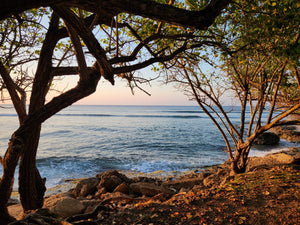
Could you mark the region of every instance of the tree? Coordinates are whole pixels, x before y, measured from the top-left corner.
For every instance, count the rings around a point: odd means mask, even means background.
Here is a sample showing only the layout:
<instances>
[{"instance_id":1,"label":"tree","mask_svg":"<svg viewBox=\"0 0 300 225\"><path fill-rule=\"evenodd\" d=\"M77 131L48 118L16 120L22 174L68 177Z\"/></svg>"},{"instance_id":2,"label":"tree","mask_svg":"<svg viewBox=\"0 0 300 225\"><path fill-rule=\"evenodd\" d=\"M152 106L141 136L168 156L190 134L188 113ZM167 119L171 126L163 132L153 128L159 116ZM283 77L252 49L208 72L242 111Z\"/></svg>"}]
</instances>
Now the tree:
<instances>
[{"instance_id":1,"label":"tree","mask_svg":"<svg viewBox=\"0 0 300 225\"><path fill-rule=\"evenodd\" d=\"M182 84L218 128L226 144L232 167L233 173L243 173L246 169L249 151L256 138L261 134L273 127L285 124L293 124L300 123L299 119L291 120L283 120L288 116L300 108L299 98L300 94L300 85L296 82L299 78L298 70L299 66L298 56L299 48L299 4L294 1L287 0L278 2L264 1L236 1L230 8L207 32L215 37L211 45L203 48L204 54L198 51L191 50L189 55L175 60L178 68L171 79ZM230 89L235 95L241 108L241 119L239 124L235 123L224 108L221 99L222 94ZM267 121L262 121L262 113L268 113ZM250 119L246 117L247 108L250 108Z\"/></svg>"},{"instance_id":2,"label":"tree","mask_svg":"<svg viewBox=\"0 0 300 225\"><path fill-rule=\"evenodd\" d=\"M150 0L112 1L101 0L93 1L46 1L26 0L21 3L15 0L4 0L0 10L2 23L12 20L15 26L24 29L21 25L26 9L31 13L34 8L51 6L51 16L42 42L33 42L35 54L38 54L38 60L35 72L28 84L18 83L18 77L13 76L17 70L11 67L12 60L0 61L0 72L3 84L2 88L6 89L16 110L21 125L12 135L6 152L1 161L3 168L3 174L0 183L0 221L2 225L13 219L8 214L6 205L11 193L15 168L19 160L19 190L21 202L25 211L42 207L46 179L41 177L35 163L42 123L61 110L79 100L93 93L96 89L99 79L103 77L113 84L115 74L137 84L137 80L133 75L134 71L158 62L165 63L186 50L198 46L187 44L191 42L199 42L199 36L191 34L180 26L203 30L208 28L230 1L223 1L215 0L204 6L202 10L195 12L178 7L179 3L172 5L166 4L164 0L159 3ZM47 101L47 95L54 78L78 74L78 82L76 86ZM158 27L162 22L176 25L176 29L160 31ZM24 103L25 97L24 86L30 93L28 112ZM73 55L66 56L72 46L75 55L70 67L69 63ZM1 47L3 52L4 46L9 45L14 48L16 42L7 43L3 40ZM63 49L62 53L56 55L56 49ZM169 39L176 43L171 49ZM106 37L100 39L97 32ZM26 39L23 31L19 34ZM1 37L7 35L6 30ZM23 46L18 46L20 52ZM71 40L66 42L65 37ZM24 43L21 39L18 44ZM14 62L20 60L14 58Z\"/></svg>"}]
</instances>

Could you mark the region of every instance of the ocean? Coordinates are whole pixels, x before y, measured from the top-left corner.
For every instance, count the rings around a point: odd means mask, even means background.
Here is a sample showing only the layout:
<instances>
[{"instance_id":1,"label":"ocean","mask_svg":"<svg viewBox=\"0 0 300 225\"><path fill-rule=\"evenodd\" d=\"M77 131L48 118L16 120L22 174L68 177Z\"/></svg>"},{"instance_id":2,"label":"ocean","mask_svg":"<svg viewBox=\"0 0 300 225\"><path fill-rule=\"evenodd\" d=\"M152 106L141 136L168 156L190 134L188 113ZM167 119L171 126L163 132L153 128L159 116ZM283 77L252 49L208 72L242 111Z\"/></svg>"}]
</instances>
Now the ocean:
<instances>
[{"instance_id":1,"label":"ocean","mask_svg":"<svg viewBox=\"0 0 300 225\"><path fill-rule=\"evenodd\" d=\"M48 120L43 124L37 159L37 166L42 176L47 178L46 187L50 188L62 183L67 179L90 177L107 170L118 170L127 174L146 175L159 173L163 175L193 170L200 170L208 166L219 164L228 159L228 153L224 152L225 144L217 129L205 113L197 106L92 106L74 105L63 110ZM14 130L19 126L17 116L13 108L0 108L0 155L3 156L6 150L9 139ZM252 147L251 156L261 156L285 148L294 146L294 144L281 140L278 146L260 148ZM237 125L240 120L240 109L236 107L228 115ZM249 121L249 112L246 117ZM0 168L0 176L2 173L2 168Z\"/></svg>"}]
</instances>

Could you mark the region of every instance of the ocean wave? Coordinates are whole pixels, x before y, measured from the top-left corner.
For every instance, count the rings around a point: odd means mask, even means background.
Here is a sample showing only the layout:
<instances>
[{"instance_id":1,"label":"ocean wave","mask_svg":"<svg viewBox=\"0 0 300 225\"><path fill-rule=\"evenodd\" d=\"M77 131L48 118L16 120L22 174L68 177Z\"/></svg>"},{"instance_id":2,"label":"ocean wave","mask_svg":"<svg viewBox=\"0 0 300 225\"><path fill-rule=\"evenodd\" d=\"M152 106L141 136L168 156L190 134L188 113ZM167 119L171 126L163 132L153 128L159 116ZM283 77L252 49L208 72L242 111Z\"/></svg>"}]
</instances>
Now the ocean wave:
<instances>
[{"instance_id":1,"label":"ocean wave","mask_svg":"<svg viewBox=\"0 0 300 225\"><path fill-rule=\"evenodd\" d=\"M161 112L165 113L192 113L190 114L194 113L198 114L199 113L204 113L201 109L200 111L198 110L168 110L164 111Z\"/></svg>"},{"instance_id":2,"label":"ocean wave","mask_svg":"<svg viewBox=\"0 0 300 225\"><path fill-rule=\"evenodd\" d=\"M1 112L0 117L15 117L18 115L16 114L10 114L4 113L6 114L2 113Z\"/></svg>"},{"instance_id":3,"label":"ocean wave","mask_svg":"<svg viewBox=\"0 0 300 225\"><path fill-rule=\"evenodd\" d=\"M65 113L61 114L59 113L54 116L72 117L112 117L117 115L107 114L90 114L84 113L78 114L80 113L69 114Z\"/></svg>"},{"instance_id":4,"label":"ocean wave","mask_svg":"<svg viewBox=\"0 0 300 225\"><path fill-rule=\"evenodd\" d=\"M56 116L74 117L116 117L133 118L175 118L188 119L201 118L201 116L191 115L122 115L104 114L57 114Z\"/></svg>"},{"instance_id":5,"label":"ocean wave","mask_svg":"<svg viewBox=\"0 0 300 225\"><path fill-rule=\"evenodd\" d=\"M40 135L43 136L54 136L66 134L70 133L74 133L70 130L57 130L59 131L48 132L44 132Z\"/></svg>"}]
</instances>

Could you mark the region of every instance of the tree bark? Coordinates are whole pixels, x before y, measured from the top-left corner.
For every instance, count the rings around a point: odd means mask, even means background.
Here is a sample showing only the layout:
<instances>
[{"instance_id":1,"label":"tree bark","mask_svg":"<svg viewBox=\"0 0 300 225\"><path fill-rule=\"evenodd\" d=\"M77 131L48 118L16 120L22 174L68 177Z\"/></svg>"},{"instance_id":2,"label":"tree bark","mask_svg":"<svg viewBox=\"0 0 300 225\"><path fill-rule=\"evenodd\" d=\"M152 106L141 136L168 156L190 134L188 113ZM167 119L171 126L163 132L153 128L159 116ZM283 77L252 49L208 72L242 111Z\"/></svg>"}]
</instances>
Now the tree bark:
<instances>
[{"instance_id":1,"label":"tree bark","mask_svg":"<svg viewBox=\"0 0 300 225\"><path fill-rule=\"evenodd\" d=\"M108 12L116 15L123 12L141 16L177 25L199 29L206 29L213 23L215 19L221 12L232 0L212 0L208 6L202 10L198 11L191 11L182 9L166 4L161 4L151 0L96 0L92 1L80 0L31 0L2 0L0 11L0 20L7 18L13 14L17 14L32 8L45 7L56 5L58 6L63 5L70 7L77 7L89 11L99 13L99 9L101 9L100 14L104 12Z\"/></svg>"},{"instance_id":2,"label":"tree bark","mask_svg":"<svg viewBox=\"0 0 300 225\"><path fill-rule=\"evenodd\" d=\"M242 147L237 146L237 150L235 151L235 155L233 159L231 161L231 169L234 174L239 174L244 173L246 172L248 157L250 148L252 144L248 145L245 145L245 146L241 148Z\"/></svg>"},{"instance_id":3,"label":"tree bark","mask_svg":"<svg viewBox=\"0 0 300 225\"><path fill-rule=\"evenodd\" d=\"M46 190L45 183L45 179L42 179L36 166L36 157L38 145L40 137L41 125L35 125L29 130L31 131L26 133L26 139L22 150L19 167L19 190L21 203L23 207L24 211L36 209L43 207L43 200L44 194Z\"/></svg>"},{"instance_id":4,"label":"tree bark","mask_svg":"<svg viewBox=\"0 0 300 225\"><path fill-rule=\"evenodd\" d=\"M9 145L4 157L1 161L3 168L3 173L2 177L0 181L0 224L2 225L7 224L12 221L15 219L10 216L9 216L7 208L7 203L11 195L12 189L13 189L14 177L15 169L17 165L19 160L22 147L22 138L18 137L13 134L11 139L9 143Z\"/></svg>"}]
</instances>

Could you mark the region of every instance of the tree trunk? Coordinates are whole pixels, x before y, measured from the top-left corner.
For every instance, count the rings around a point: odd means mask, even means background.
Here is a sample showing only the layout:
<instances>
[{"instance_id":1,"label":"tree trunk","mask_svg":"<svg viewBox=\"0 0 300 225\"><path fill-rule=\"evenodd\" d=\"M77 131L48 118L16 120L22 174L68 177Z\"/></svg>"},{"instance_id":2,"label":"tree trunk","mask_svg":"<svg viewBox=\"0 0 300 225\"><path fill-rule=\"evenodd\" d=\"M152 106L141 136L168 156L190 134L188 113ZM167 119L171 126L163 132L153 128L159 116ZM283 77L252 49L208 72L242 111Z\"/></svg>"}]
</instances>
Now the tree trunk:
<instances>
[{"instance_id":1,"label":"tree trunk","mask_svg":"<svg viewBox=\"0 0 300 225\"><path fill-rule=\"evenodd\" d=\"M240 174L245 172L246 170L246 163L238 161L233 160L231 164L231 168L233 173L236 174Z\"/></svg>"},{"instance_id":2,"label":"tree trunk","mask_svg":"<svg viewBox=\"0 0 300 225\"><path fill-rule=\"evenodd\" d=\"M19 190L21 203L23 207L24 211L32 210L40 208L43 206L43 200L44 194L46 190L45 183L45 179L42 179L36 166L36 157L37 151L40 135L41 125L35 125L26 134L26 138L21 156L19 168Z\"/></svg>"},{"instance_id":3,"label":"tree trunk","mask_svg":"<svg viewBox=\"0 0 300 225\"><path fill-rule=\"evenodd\" d=\"M7 224L11 222L15 219L8 214L7 205L9 199L13 188L14 178L15 169L18 163L19 158L22 147L22 140L20 137L16 137L13 133L11 140L10 140L8 148L3 159L2 158L3 173L2 177L0 181L0 224L3 225Z\"/></svg>"},{"instance_id":4,"label":"tree trunk","mask_svg":"<svg viewBox=\"0 0 300 225\"><path fill-rule=\"evenodd\" d=\"M234 174L236 174L245 173L246 171L247 164L249 151L250 150L250 146L246 146L245 148L239 149L237 150L235 155L231 162L231 169Z\"/></svg>"}]
</instances>

